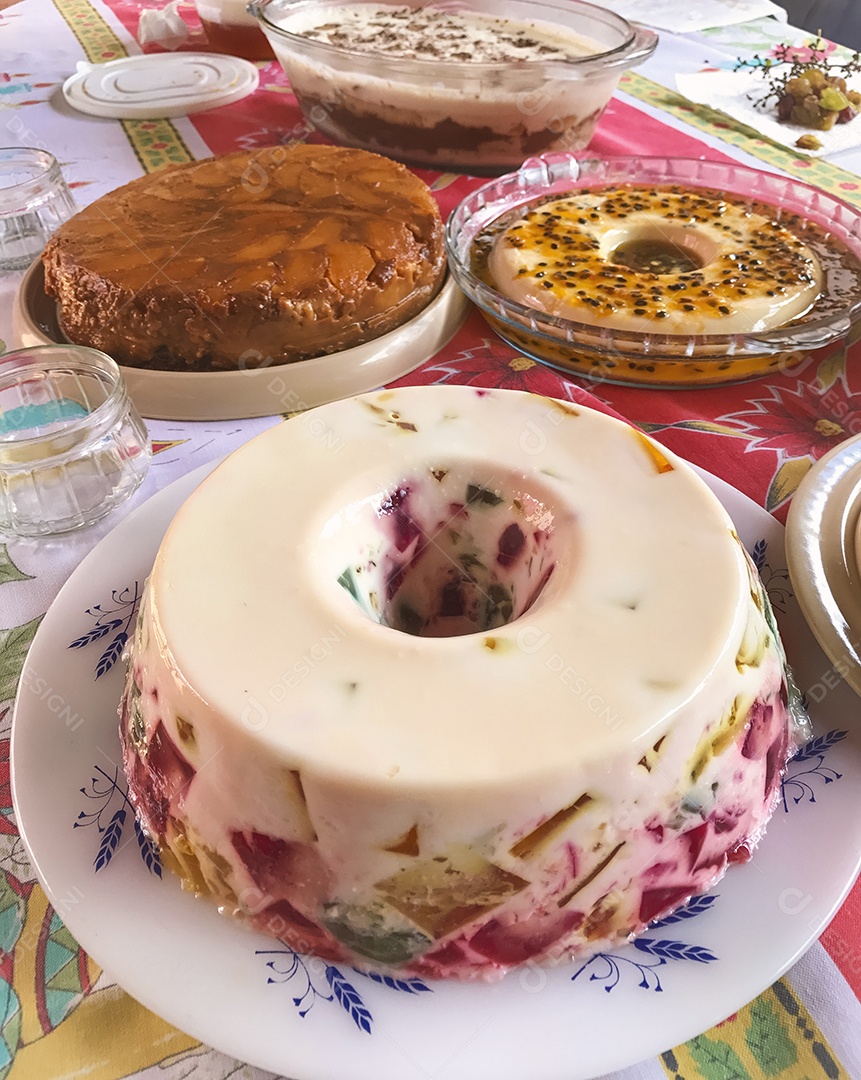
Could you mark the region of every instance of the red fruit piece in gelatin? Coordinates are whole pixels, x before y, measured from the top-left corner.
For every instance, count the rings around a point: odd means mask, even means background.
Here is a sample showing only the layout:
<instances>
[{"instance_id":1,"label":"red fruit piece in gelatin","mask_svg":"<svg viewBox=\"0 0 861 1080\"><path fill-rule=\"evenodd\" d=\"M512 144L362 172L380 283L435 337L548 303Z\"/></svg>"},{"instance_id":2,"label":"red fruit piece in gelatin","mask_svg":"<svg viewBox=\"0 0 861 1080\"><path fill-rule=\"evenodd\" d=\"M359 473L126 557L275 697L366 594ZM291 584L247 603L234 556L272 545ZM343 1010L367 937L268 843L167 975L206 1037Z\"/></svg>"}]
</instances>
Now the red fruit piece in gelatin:
<instances>
[{"instance_id":1,"label":"red fruit piece in gelatin","mask_svg":"<svg viewBox=\"0 0 861 1080\"><path fill-rule=\"evenodd\" d=\"M398 510L394 514L394 533L393 538L397 552L404 552L417 537L421 536L421 529L417 523L406 510Z\"/></svg>"},{"instance_id":2,"label":"red fruit piece in gelatin","mask_svg":"<svg viewBox=\"0 0 861 1080\"><path fill-rule=\"evenodd\" d=\"M409 546L421 533L420 527L410 513L408 507L411 493L409 487L400 487L391 492L381 506L379 511L380 515L390 515L392 539L398 552L404 552Z\"/></svg>"},{"instance_id":3,"label":"red fruit piece in gelatin","mask_svg":"<svg viewBox=\"0 0 861 1080\"><path fill-rule=\"evenodd\" d=\"M456 940L445 943L433 951L410 961L408 965L408 970L413 973L433 978L442 978L463 972L464 968L469 962L467 955L462 945Z\"/></svg>"},{"instance_id":4,"label":"red fruit piece in gelatin","mask_svg":"<svg viewBox=\"0 0 861 1080\"><path fill-rule=\"evenodd\" d=\"M311 844L272 837L258 832L245 833L236 831L230 835L234 848L258 888L266 895L274 899L286 899L306 910L315 910L318 904L327 897L330 883L330 874L318 852Z\"/></svg>"},{"instance_id":5,"label":"red fruit piece in gelatin","mask_svg":"<svg viewBox=\"0 0 861 1080\"><path fill-rule=\"evenodd\" d=\"M650 923L659 917L667 914L690 897L692 890L690 885L683 886L667 887L644 891L641 898L639 917L640 921L645 924Z\"/></svg>"},{"instance_id":6,"label":"red fruit piece in gelatin","mask_svg":"<svg viewBox=\"0 0 861 1080\"><path fill-rule=\"evenodd\" d=\"M764 788L766 795L770 792L776 777L784 766L786 762L788 738L788 733L784 727L768 749L766 756L765 781Z\"/></svg>"},{"instance_id":7,"label":"red fruit piece in gelatin","mask_svg":"<svg viewBox=\"0 0 861 1080\"><path fill-rule=\"evenodd\" d=\"M286 900L282 899L269 905L252 919L253 926L262 932L278 938L300 953L313 953L329 960L343 960L346 956L345 951L326 929L303 915Z\"/></svg>"},{"instance_id":8,"label":"red fruit piece in gelatin","mask_svg":"<svg viewBox=\"0 0 861 1080\"><path fill-rule=\"evenodd\" d=\"M696 866L703 848L709 829L708 823L705 822L681 834L678 840L687 847L689 856L689 869L693 870Z\"/></svg>"},{"instance_id":9,"label":"red fruit piece in gelatin","mask_svg":"<svg viewBox=\"0 0 861 1080\"><path fill-rule=\"evenodd\" d=\"M499 964L518 964L545 952L556 942L583 923L583 912L569 911L541 916L533 914L526 922L506 924L495 918L490 919L469 941L469 945L480 954Z\"/></svg>"},{"instance_id":10,"label":"red fruit piece in gelatin","mask_svg":"<svg viewBox=\"0 0 861 1080\"><path fill-rule=\"evenodd\" d=\"M289 868L289 860L290 852L295 845L283 839L273 837L257 832L250 833L234 832L231 837L233 845L244 865L260 887L265 887L266 883L278 876L280 868L285 864L285 869Z\"/></svg>"},{"instance_id":11,"label":"red fruit piece in gelatin","mask_svg":"<svg viewBox=\"0 0 861 1080\"><path fill-rule=\"evenodd\" d=\"M506 568L511 567L525 546L525 535L516 523L510 523L502 533L498 543L497 556L497 563Z\"/></svg>"},{"instance_id":12,"label":"red fruit piece in gelatin","mask_svg":"<svg viewBox=\"0 0 861 1080\"><path fill-rule=\"evenodd\" d=\"M164 836L168 817L175 803L181 805L186 791L195 774L194 768L181 754L160 721L142 757L135 756L130 782L134 797L133 801L139 805L144 815L149 819L148 824L160 838Z\"/></svg>"},{"instance_id":13,"label":"red fruit piece in gelatin","mask_svg":"<svg viewBox=\"0 0 861 1080\"><path fill-rule=\"evenodd\" d=\"M440 591L440 615L447 617L462 616L466 612L461 580L459 578L446 583Z\"/></svg>"},{"instance_id":14,"label":"red fruit piece in gelatin","mask_svg":"<svg viewBox=\"0 0 861 1080\"><path fill-rule=\"evenodd\" d=\"M765 756L771 737L771 721L774 707L758 699L752 704L748 716L748 729L742 749L743 756L748 759L760 760Z\"/></svg>"},{"instance_id":15,"label":"red fruit piece in gelatin","mask_svg":"<svg viewBox=\"0 0 861 1080\"><path fill-rule=\"evenodd\" d=\"M721 834L733 831L737 828L742 811L729 811L715 812L711 818L713 829L716 834Z\"/></svg>"}]
</instances>

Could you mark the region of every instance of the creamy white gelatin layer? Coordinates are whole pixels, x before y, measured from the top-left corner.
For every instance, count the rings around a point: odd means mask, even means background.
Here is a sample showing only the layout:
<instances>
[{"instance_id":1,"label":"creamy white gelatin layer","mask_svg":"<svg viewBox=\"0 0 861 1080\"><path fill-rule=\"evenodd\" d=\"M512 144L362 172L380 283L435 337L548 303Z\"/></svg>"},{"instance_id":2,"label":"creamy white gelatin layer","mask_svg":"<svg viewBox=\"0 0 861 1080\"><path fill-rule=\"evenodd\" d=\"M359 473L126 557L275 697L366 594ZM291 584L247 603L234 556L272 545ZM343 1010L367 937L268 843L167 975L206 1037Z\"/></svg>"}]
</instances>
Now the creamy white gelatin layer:
<instances>
[{"instance_id":1,"label":"creamy white gelatin layer","mask_svg":"<svg viewBox=\"0 0 861 1080\"><path fill-rule=\"evenodd\" d=\"M732 860L748 857L771 811L791 740L783 656L766 597L720 503L690 468L630 427L593 411L525 394L461 386L391 390L326 406L274 427L231 456L190 496L167 532L151 575L131 654L121 725L131 797L145 827L189 887L303 950L373 966L444 976L493 977L514 964L580 955L626 937L712 883Z\"/></svg>"},{"instance_id":2,"label":"creamy white gelatin layer","mask_svg":"<svg viewBox=\"0 0 861 1080\"><path fill-rule=\"evenodd\" d=\"M498 290L524 305L568 320L625 331L641 332L648 328L666 334L734 334L756 332L782 326L808 311L822 292L823 274L819 260L801 239L780 223L780 211L758 212L741 200L714 190L639 185L583 190L530 209L496 238L488 264ZM670 268L660 266L661 249L669 248L688 263ZM625 251L635 245L640 249L640 263L627 264ZM650 265L643 251L657 251L658 261Z\"/></svg>"}]
</instances>

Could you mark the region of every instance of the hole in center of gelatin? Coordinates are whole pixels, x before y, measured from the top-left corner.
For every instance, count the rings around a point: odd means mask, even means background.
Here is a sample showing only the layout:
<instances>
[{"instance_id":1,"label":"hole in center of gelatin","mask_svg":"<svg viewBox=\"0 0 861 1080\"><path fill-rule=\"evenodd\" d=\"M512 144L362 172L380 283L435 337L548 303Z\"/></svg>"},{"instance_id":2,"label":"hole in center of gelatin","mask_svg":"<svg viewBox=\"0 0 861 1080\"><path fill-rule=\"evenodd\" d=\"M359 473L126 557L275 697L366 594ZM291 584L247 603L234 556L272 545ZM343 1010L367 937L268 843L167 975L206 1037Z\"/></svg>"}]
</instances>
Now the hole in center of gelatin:
<instances>
[{"instance_id":1,"label":"hole in center of gelatin","mask_svg":"<svg viewBox=\"0 0 861 1080\"><path fill-rule=\"evenodd\" d=\"M700 228L662 222L660 227L647 223L640 223L629 227L625 226L609 230L601 240L601 254L610 263L627 267L638 273L673 276L694 272L706 266L719 254L719 247L712 235Z\"/></svg>"},{"instance_id":2,"label":"hole in center of gelatin","mask_svg":"<svg viewBox=\"0 0 861 1080\"><path fill-rule=\"evenodd\" d=\"M533 483L516 477L494 478L464 468L439 466L407 478L349 513L360 557L345 567L338 580L370 618L397 631L423 637L451 637L491 631L510 623L531 609L544 595L562 554L558 516L551 498Z\"/></svg>"},{"instance_id":3,"label":"hole in center of gelatin","mask_svg":"<svg viewBox=\"0 0 861 1080\"><path fill-rule=\"evenodd\" d=\"M623 242L612 253L610 258L613 263L623 265L637 272L646 272L660 275L685 273L697 270L703 266L703 262L696 253L663 238L642 238Z\"/></svg>"}]
</instances>

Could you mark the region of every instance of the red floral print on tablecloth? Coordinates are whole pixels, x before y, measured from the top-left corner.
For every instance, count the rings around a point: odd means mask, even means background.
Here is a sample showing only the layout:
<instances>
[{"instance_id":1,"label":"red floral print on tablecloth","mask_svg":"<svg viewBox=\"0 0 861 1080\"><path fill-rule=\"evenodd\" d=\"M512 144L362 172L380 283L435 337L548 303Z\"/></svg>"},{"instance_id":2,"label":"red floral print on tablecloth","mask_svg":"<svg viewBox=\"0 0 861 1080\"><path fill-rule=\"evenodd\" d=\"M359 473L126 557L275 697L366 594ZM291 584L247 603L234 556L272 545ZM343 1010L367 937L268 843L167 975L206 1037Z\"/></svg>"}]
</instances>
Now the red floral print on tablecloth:
<instances>
[{"instance_id":1,"label":"red floral print on tablecloth","mask_svg":"<svg viewBox=\"0 0 861 1080\"><path fill-rule=\"evenodd\" d=\"M790 384L767 384L746 403L752 407L718 417L720 423L736 429L748 439L744 452L771 451L779 456L769 485L766 506L771 511L787 502L810 467L837 445L861 431L861 392L855 394L850 386L845 363L845 352L841 351L828 357L820 363L815 378Z\"/></svg>"},{"instance_id":2,"label":"red floral print on tablecloth","mask_svg":"<svg viewBox=\"0 0 861 1080\"><path fill-rule=\"evenodd\" d=\"M392 384L392 386L423 385L450 383L502 389L527 391L544 396L565 399L617 415L614 410L595 395L580 388L560 374L530 358L518 353L496 338L488 337L470 348L464 349L445 359L437 358Z\"/></svg>"},{"instance_id":3,"label":"red floral print on tablecloth","mask_svg":"<svg viewBox=\"0 0 861 1080\"><path fill-rule=\"evenodd\" d=\"M18 830L12 817L13 813L10 778L10 770L9 753L10 743L8 738L1 738L0 743L0 835L17 835Z\"/></svg>"},{"instance_id":4,"label":"red floral print on tablecloth","mask_svg":"<svg viewBox=\"0 0 861 1080\"><path fill-rule=\"evenodd\" d=\"M745 451L774 450L782 452L785 457L809 456L816 461L854 431L861 429L861 400L853 404L849 393L842 380L831 387L832 400L841 410L829 407L825 402L825 396L813 386L801 383L795 390L778 386L769 386L770 398L752 400L753 410L740 412L722 417L723 422L739 424L752 435Z\"/></svg>"}]
</instances>

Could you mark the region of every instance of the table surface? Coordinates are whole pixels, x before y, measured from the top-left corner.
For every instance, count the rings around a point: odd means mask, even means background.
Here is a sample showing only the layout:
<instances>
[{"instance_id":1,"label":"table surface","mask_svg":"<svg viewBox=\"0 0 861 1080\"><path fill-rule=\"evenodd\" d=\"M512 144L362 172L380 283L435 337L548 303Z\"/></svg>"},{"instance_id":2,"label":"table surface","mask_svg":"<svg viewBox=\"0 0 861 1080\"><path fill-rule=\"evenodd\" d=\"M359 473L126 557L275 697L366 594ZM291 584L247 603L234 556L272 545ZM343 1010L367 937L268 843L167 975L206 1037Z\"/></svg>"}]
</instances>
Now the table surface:
<instances>
[{"instance_id":1,"label":"table surface","mask_svg":"<svg viewBox=\"0 0 861 1080\"><path fill-rule=\"evenodd\" d=\"M170 1026L131 999L81 950L50 907L24 851L12 816L8 763L12 706L25 654L45 611L80 560L122 517L175 479L237 447L283 417L200 423L149 421L154 455L148 478L129 504L96 527L62 541L0 543L0 1080L50 1080L62 1077L221 1080L230 1076L259 1080L271 1074L229 1059ZM686 458L725 479L784 522L794 490L813 464L840 441L861 431L860 347L839 344L802 358L798 368L735 386L696 390L659 391L565 378L519 354L495 337L474 311L451 343L401 384L451 382L520 389L577 400L621 415ZM97 63L140 51L133 37L141 9L158 5L121 0L22 0L9 6L0 0L0 144L44 146L57 156L80 206L121 184L165 165L228 151L316 138L302 119L283 74L274 63L262 66L259 91L240 103L175 121L114 122L74 114L63 102L59 86L82 58ZM620 1080L653 1078L861 1078L861 885L856 885L840 912L803 959L769 990L704 1036L613 1076ZM703 157L784 172L861 206L861 148L818 160L804 159L703 106L692 105L673 90L676 73L732 67L735 57L769 53L770 48L797 35L772 17L683 36L664 32L655 56L635 72L626 74L592 141L595 153ZM478 182L473 178L419 171L431 184L444 215ZM0 275L0 337L12 347L11 304L20 275ZM207 47L196 29L189 46Z\"/></svg>"}]
</instances>

